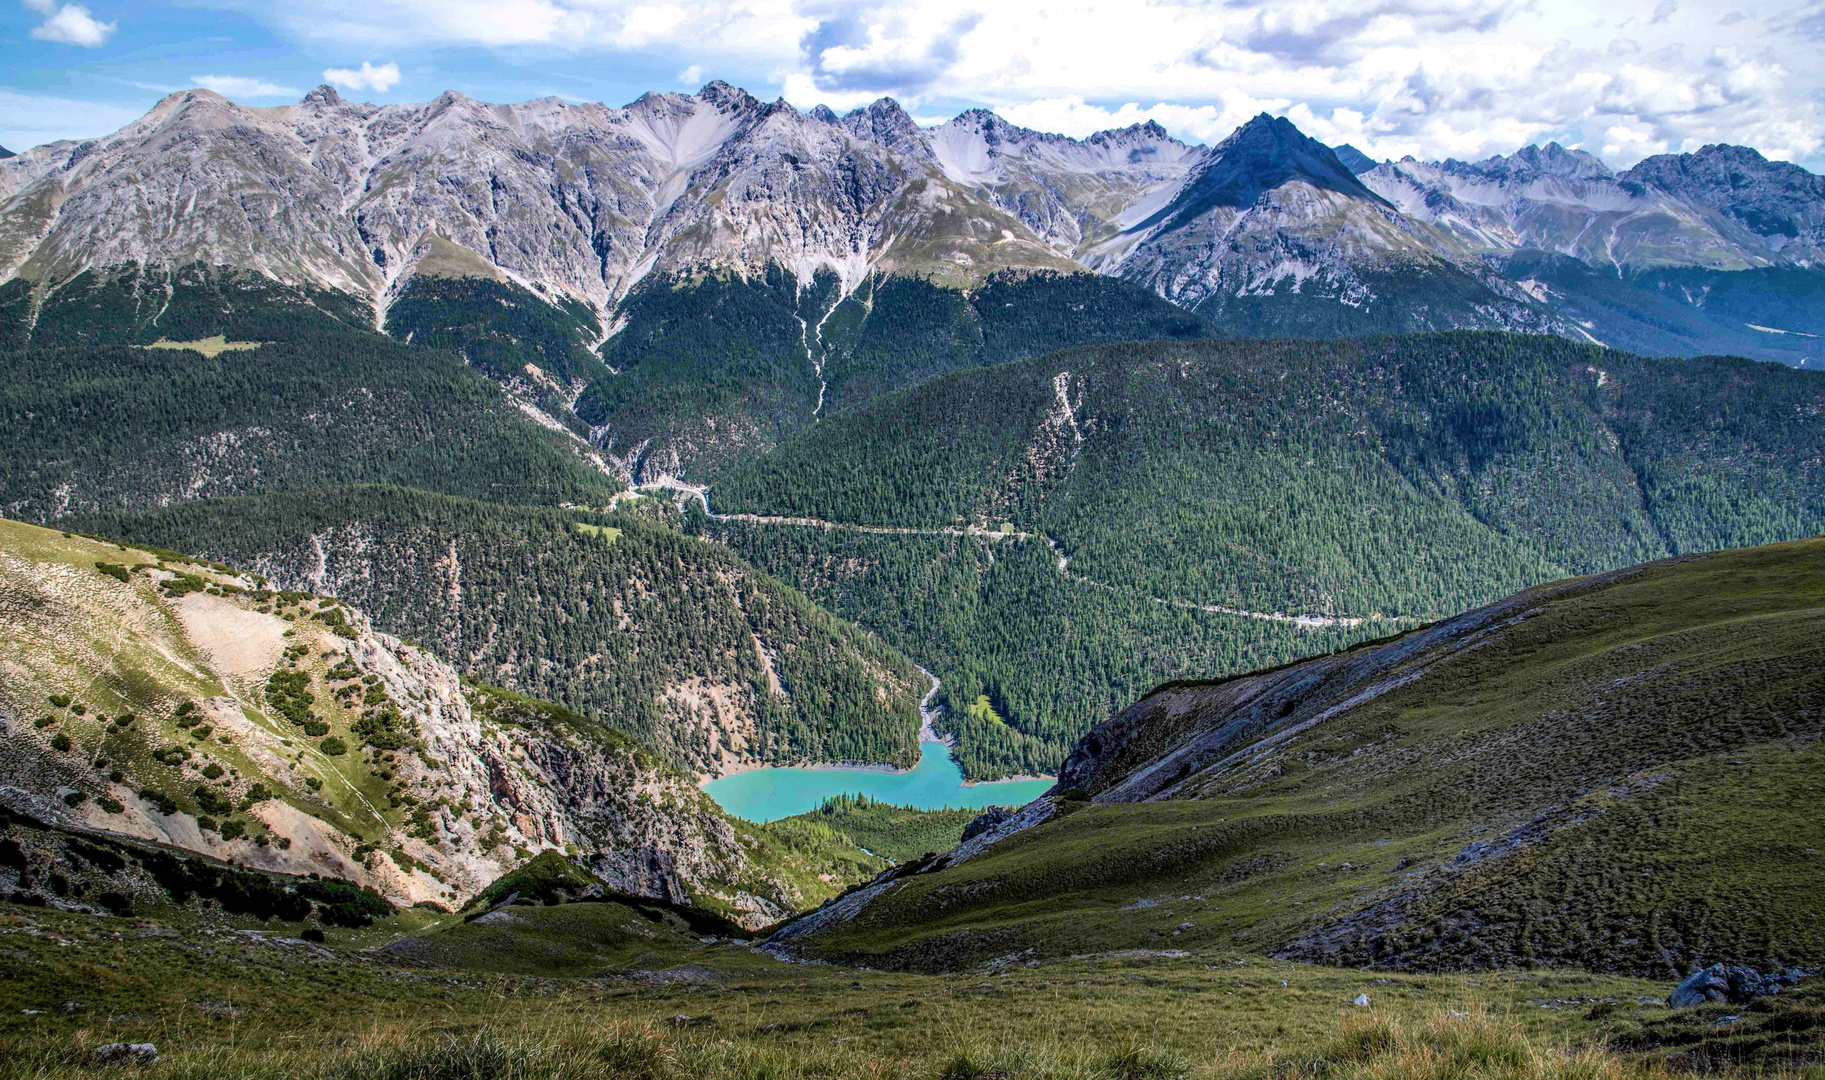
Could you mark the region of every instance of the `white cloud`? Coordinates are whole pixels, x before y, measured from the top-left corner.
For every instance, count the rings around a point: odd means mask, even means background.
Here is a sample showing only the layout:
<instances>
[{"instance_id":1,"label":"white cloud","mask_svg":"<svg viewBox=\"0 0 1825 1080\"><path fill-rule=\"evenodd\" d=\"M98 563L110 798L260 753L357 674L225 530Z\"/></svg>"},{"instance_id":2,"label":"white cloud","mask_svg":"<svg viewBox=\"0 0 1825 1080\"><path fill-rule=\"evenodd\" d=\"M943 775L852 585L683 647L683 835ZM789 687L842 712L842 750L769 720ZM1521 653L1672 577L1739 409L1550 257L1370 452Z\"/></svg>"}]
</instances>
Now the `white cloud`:
<instances>
[{"instance_id":1,"label":"white cloud","mask_svg":"<svg viewBox=\"0 0 1825 1080\"><path fill-rule=\"evenodd\" d=\"M365 90L383 94L401 80L401 73L396 63L392 62L377 66L364 60L359 69L328 69L323 72L323 77L326 82L351 90Z\"/></svg>"},{"instance_id":2,"label":"white cloud","mask_svg":"<svg viewBox=\"0 0 1825 1080\"><path fill-rule=\"evenodd\" d=\"M676 81L681 85L694 88L702 86L704 70L700 64L692 64L676 74Z\"/></svg>"},{"instance_id":3,"label":"white cloud","mask_svg":"<svg viewBox=\"0 0 1825 1080\"><path fill-rule=\"evenodd\" d=\"M98 22L85 6L77 4L65 4L60 6L53 0L24 0L27 8L46 17L44 22L32 29L31 37L35 39L85 47L98 47L104 44L117 28L116 22Z\"/></svg>"},{"instance_id":4,"label":"white cloud","mask_svg":"<svg viewBox=\"0 0 1825 1080\"><path fill-rule=\"evenodd\" d=\"M242 99L272 97L295 97L300 94L298 90L255 78L223 75L193 75L192 82L196 85L232 99Z\"/></svg>"},{"instance_id":5,"label":"white cloud","mask_svg":"<svg viewBox=\"0 0 1825 1080\"><path fill-rule=\"evenodd\" d=\"M127 106L0 90L0 144L16 152L38 145L62 140L95 138L114 132L140 118L145 111L143 106Z\"/></svg>"},{"instance_id":6,"label":"white cloud","mask_svg":"<svg viewBox=\"0 0 1825 1080\"><path fill-rule=\"evenodd\" d=\"M266 0L199 0L264 18L295 39L349 50L464 47L500 50L519 65L533 58L628 53L665 71L710 70L767 98L777 91L802 109L822 103L843 111L890 94L923 116L981 103L1028 125L1072 132L1154 118L1182 137L1210 142L1255 111L1283 112L1326 141L1350 141L1373 156L1478 157L1549 139L1611 155L1618 167L1647 147L1693 148L1707 141L1749 142L1770 155L1825 165L1825 67L1816 62L1825 34L1825 0L1797 0L1781 18L1733 18L1746 0L1610 0L1599 13L1585 0L1071 0L991 5L974 0L632 0Z\"/></svg>"}]
</instances>

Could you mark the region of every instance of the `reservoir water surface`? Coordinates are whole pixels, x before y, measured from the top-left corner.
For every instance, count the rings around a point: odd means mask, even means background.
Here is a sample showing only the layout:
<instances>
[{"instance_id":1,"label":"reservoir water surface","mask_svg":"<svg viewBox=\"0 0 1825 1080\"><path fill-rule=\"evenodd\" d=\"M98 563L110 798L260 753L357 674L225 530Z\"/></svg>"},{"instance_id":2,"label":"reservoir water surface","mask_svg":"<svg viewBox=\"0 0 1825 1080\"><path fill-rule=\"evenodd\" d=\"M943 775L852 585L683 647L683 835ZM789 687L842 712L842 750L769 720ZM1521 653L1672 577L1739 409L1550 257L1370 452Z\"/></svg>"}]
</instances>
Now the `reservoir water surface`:
<instances>
[{"instance_id":1,"label":"reservoir water surface","mask_svg":"<svg viewBox=\"0 0 1825 1080\"><path fill-rule=\"evenodd\" d=\"M824 768L774 767L757 769L722 777L702 787L730 814L754 822L766 822L816 809L828 797L845 793L866 795L871 799L923 809L980 808L992 805L1023 805L1052 786L1050 779L1009 781L964 786L960 770L942 742L922 741L920 764L904 773L861 768Z\"/></svg>"}]
</instances>

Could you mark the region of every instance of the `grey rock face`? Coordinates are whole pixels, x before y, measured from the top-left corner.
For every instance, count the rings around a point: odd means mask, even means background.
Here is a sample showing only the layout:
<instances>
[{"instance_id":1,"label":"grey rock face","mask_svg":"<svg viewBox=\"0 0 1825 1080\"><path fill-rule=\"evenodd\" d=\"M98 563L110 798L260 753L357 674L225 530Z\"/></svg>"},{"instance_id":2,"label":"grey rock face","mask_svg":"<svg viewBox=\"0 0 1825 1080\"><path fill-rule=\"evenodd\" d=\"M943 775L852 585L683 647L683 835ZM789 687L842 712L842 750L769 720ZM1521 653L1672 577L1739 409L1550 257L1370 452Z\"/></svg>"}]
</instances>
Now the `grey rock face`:
<instances>
[{"instance_id":1,"label":"grey rock face","mask_svg":"<svg viewBox=\"0 0 1825 1080\"><path fill-rule=\"evenodd\" d=\"M918 154L918 129L892 101L874 108L864 136L716 81L693 96L650 93L623 109L539 99L515 105L489 105L450 91L425 104L376 106L348 102L324 86L293 106L252 110L200 89L167 97L141 120L102 140L37 147L0 165L0 276L59 281L87 268L129 263L169 268L197 261L254 270L287 283L334 288L373 300L377 321L413 274L501 276L546 295L569 296L604 311L638 281L655 272L710 269L749 274L776 263L805 278L824 267L851 284L944 211L983 218L999 231L1025 229L950 183ZM1059 261L1028 234L1001 249L1004 265L1057 267ZM874 142L906 137L899 152Z\"/></svg>"},{"instance_id":2,"label":"grey rock face","mask_svg":"<svg viewBox=\"0 0 1825 1080\"><path fill-rule=\"evenodd\" d=\"M1409 158L1363 171L1362 180L1409 218L1430 224L1471 253L1504 254L1529 249L1563 253L1595 266L1637 269L1683 266L1733 270L1788 264L1815 265L1825 238L1825 180L1789 163L1769 162L1747 147L1713 146L1694 154L1651 157L1625 173L1615 175L1595 156L1552 144L1472 163L1450 160L1434 164Z\"/></svg>"},{"instance_id":3,"label":"grey rock face","mask_svg":"<svg viewBox=\"0 0 1825 1080\"><path fill-rule=\"evenodd\" d=\"M1342 144L1332 148L1340 161L1355 174L1359 175L1376 167L1378 163L1360 150L1349 144Z\"/></svg>"},{"instance_id":4,"label":"grey rock face","mask_svg":"<svg viewBox=\"0 0 1825 1080\"><path fill-rule=\"evenodd\" d=\"M1814 264L1825 254L1825 179L1791 163L1768 161L1752 148L1719 144L1706 146L1695 153L1651 156L1621 175L1623 180L1666 191L1715 210L1763 240L1767 247L1792 259Z\"/></svg>"}]
</instances>

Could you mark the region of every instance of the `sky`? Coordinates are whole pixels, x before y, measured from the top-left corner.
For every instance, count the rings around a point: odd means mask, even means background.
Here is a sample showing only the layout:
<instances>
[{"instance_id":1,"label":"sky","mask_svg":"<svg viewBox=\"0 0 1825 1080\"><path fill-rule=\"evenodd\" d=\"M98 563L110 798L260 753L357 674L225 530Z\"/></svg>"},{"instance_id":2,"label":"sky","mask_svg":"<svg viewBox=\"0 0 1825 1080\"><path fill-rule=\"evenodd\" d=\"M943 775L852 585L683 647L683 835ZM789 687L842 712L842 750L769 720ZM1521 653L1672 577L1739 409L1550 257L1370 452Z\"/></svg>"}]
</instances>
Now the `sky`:
<instances>
[{"instance_id":1,"label":"sky","mask_svg":"<svg viewBox=\"0 0 1825 1080\"><path fill-rule=\"evenodd\" d=\"M325 81L350 98L380 103L425 101L450 88L489 102L549 96L622 105L650 90L690 92L714 78L805 108L823 103L842 112L893 95L926 125L979 106L1027 127L1077 136L1153 118L1184 141L1214 143L1257 112L1288 116L1306 133L1334 145L1348 142L1377 158L1476 159L1551 140L1593 152L1618 169L1649 155L1727 141L1825 171L1825 0L994 0L539 0L0 0L0 144L16 151L50 140L101 136L136 118L166 93L201 85L248 105L288 104Z\"/></svg>"}]
</instances>

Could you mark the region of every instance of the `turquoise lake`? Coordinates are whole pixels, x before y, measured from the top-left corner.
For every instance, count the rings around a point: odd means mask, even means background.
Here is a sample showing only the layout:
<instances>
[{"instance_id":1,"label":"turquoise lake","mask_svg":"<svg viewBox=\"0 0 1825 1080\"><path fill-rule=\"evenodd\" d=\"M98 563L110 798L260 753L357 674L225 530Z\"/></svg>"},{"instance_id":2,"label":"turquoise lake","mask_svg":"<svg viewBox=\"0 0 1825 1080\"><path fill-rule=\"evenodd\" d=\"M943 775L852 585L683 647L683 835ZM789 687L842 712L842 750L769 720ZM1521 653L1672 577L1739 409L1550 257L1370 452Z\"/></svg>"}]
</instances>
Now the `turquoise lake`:
<instances>
[{"instance_id":1,"label":"turquoise lake","mask_svg":"<svg viewBox=\"0 0 1825 1080\"><path fill-rule=\"evenodd\" d=\"M888 772L860 769L761 768L723 777L702 787L730 814L754 822L766 822L816 809L828 797L845 793L866 795L872 799L924 809L985 807L991 805L1023 805L1051 787L1051 780L1012 781L964 786L961 773L942 742L922 741L919 766L908 772Z\"/></svg>"}]
</instances>

